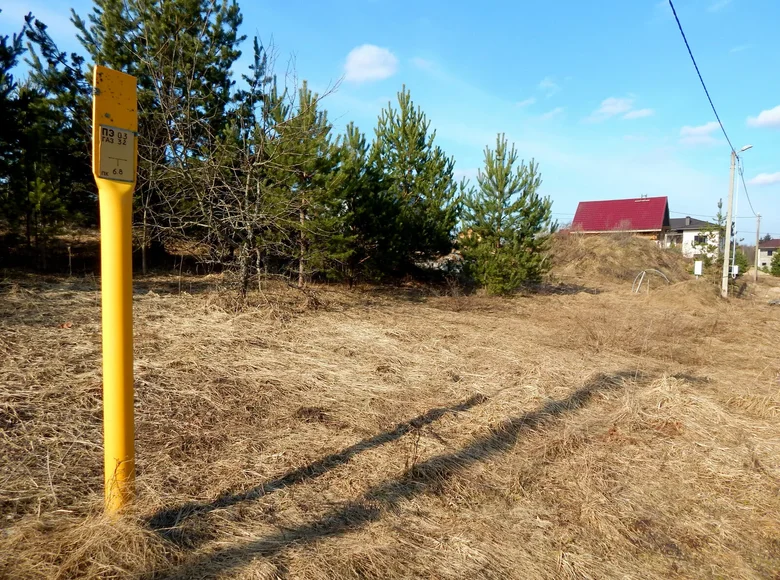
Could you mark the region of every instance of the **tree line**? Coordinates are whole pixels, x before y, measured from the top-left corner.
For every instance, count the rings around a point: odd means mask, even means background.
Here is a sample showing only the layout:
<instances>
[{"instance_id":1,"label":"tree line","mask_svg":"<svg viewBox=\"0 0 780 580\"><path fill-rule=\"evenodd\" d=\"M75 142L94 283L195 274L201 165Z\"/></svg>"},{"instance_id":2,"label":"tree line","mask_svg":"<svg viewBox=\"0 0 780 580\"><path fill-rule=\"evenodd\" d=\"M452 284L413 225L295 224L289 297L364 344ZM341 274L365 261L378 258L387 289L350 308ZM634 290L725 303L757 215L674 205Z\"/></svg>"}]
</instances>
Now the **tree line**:
<instances>
[{"instance_id":1,"label":"tree line","mask_svg":"<svg viewBox=\"0 0 780 580\"><path fill-rule=\"evenodd\" d=\"M63 226L97 226L97 193L91 173L91 67L97 63L137 77L139 118L137 184L134 202L135 243L145 273L149 248L176 245L187 248L204 263L234 273L238 291L246 293L253 280L279 274L302 286L314 278L346 281L381 280L413 273L457 249L458 273L497 293L510 292L526 281L538 281L545 269L546 234L552 230L551 201L538 193L541 179L537 163L519 161L516 151L500 133L494 146L485 147L485 163L473 185L454 176L455 161L437 144L435 130L406 87L382 110L370 138L351 122L337 135L322 103L325 95L316 94L289 69L280 83L271 49L254 38L252 64L240 75L235 66L246 38L236 33L243 19L237 3L224 0L96 0L88 16L71 15L85 56L60 52L43 23L29 14L16 34L0 37L0 114L5 121L0 129L0 233L8 243L35 248L43 268L48 245ZM12 76L22 58L30 71L22 80Z\"/></svg>"}]
</instances>

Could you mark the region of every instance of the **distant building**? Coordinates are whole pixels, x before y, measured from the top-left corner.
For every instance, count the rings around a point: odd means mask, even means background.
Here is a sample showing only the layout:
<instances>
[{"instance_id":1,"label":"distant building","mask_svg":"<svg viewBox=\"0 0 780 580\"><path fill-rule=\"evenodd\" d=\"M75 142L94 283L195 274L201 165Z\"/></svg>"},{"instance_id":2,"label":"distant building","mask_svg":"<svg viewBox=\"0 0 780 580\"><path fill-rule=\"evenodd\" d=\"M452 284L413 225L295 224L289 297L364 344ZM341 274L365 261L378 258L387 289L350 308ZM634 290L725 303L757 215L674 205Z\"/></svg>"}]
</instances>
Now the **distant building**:
<instances>
[{"instance_id":1,"label":"distant building","mask_svg":"<svg viewBox=\"0 0 780 580\"><path fill-rule=\"evenodd\" d=\"M624 232L656 240L661 245L664 241L664 236L670 227L670 222L667 196L663 197L635 198L600 201L587 201L579 203L571 227L571 234L600 234Z\"/></svg>"},{"instance_id":2,"label":"distant building","mask_svg":"<svg viewBox=\"0 0 780 580\"><path fill-rule=\"evenodd\" d=\"M716 257L720 246L721 238L717 225L688 216L684 218L670 218L670 227L664 238L664 247L680 247L684 256L690 258L705 254L712 258ZM710 250L706 252L705 246L709 246Z\"/></svg>"},{"instance_id":3,"label":"distant building","mask_svg":"<svg viewBox=\"0 0 780 580\"><path fill-rule=\"evenodd\" d=\"M759 267L761 268L765 267L769 268L774 255L776 252L780 251L780 239L773 239L759 242Z\"/></svg>"}]
</instances>

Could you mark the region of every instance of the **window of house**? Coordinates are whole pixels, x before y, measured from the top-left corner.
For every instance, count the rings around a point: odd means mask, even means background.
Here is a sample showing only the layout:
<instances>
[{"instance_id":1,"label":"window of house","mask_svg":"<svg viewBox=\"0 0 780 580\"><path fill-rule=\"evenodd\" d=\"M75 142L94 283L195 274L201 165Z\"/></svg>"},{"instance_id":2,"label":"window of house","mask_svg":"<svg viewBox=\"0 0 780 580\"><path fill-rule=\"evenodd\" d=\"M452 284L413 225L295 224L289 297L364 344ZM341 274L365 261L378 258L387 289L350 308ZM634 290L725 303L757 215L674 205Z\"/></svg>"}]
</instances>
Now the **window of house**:
<instances>
[{"instance_id":1,"label":"window of house","mask_svg":"<svg viewBox=\"0 0 780 580\"><path fill-rule=\"evenodd\" d=\"M694 242L696 244L706 244L707 242L707 236L702 234L695 235Z\"/></svg>"},{"instance_id":2,"label":"window of house","mask_svg":"<svg viewBox=\"0 0 780 580\"><path fill-rule=\"evenodd\" d=\"M767 250L767 256L771 256L770 257L774 254L773 253L774 250L769 249L771 250Z\"/></svg>"}]
</instances>

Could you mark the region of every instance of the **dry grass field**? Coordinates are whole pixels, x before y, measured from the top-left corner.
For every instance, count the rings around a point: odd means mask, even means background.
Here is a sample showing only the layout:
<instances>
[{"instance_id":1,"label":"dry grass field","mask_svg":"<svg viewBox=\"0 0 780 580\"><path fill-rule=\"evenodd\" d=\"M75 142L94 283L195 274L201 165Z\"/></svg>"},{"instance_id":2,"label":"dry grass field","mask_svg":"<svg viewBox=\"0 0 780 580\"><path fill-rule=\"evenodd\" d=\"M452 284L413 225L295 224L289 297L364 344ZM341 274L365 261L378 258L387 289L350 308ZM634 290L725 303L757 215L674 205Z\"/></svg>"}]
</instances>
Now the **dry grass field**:
<instances>
[{"instance_id":1,"label":"dry grass field","mask_svg":"<svg viewBox=\"0 0 780 580\"><path fill-rule=\"evenodd\" d=\"M418 287L397 289L316 287L316 301L279 285L251 297L251 306L237 311L214 279L185 277L180 294L177 279L150 278L137 281L134 307L138 479L136 504L117 522L102 519L101 389L99 287L94 278L11 278L0 281L0 577L9 578L562 578L780 578L780 307L770 307L761 290L723 303L710 282L689 280L681 261L626 240L617 259L598 241L558 247L553 287L507 299L444 295ZM629 290L638 266L658 267L661 260L673 283L634 296Z\"/></svg>"}]
</instances>

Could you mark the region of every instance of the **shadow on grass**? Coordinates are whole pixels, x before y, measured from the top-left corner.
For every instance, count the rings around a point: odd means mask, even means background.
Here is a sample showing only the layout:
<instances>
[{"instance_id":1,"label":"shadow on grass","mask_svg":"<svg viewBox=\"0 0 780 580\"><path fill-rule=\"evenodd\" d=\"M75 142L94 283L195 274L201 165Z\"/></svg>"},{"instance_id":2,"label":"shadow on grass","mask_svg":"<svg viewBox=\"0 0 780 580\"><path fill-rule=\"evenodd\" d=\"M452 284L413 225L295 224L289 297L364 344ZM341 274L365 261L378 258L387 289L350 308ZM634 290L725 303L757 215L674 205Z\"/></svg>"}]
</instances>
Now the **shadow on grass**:
<instances>
[{"instance_id":1,"label":"shadow on grass","mask_svg":"<svg viewBox=\"0 0 780 580\"><path fill-rule=\"evenodd\" d=\"M69 276L65 274L37 273L26 272L22 270L9 270L0 272L0 294L21 290L31 292L78 292L99 293L101 289L101 280L99 275L90 274ZM133 296L145 295L151 291L162 295L187 293L192 294L199 294L213 291L217 285L213 281L201 276L184 275L181 279L174 273L161 272L145 276L135 273L132 283Z\"/></svg>"},{"instance_id":2,"label":"shadow on grass","mask_svg":"<svg viewBox=\"0 0 780 580\"><path fill-rule=\"evenodd\" d=\"M542 283L528 286L524 289L532 294L545 295L572 295L582 293L597 295L602 293L602 290L577 284L573 284L560 282L561 283Z\"/></svg>"},{"instance_id":3,"label":"shadow on grass","mask_svg":"<svg viewBox=\"0 0 780 580\"><path fill-rule=\"evenodd\" d=\"M202 294L213 291L217 286L215 282L202 276L185 274L181 279L174 273L164 273L152 274L146 277L136 274L133 280L133 291L134 295L142 295L152 292L162 295L176 295L184 293L193 295Z\"/></svg>"},{"instance_id":4,"label":"shadow on grass","mask_svg":"<svg viewBox=\"0 0 780 580\"><path fill-rule=\"evenodd\" d=\"M484 403L487 399L484 395L478 394L456 405L432 409L410 420L397 424L393 429L362 440L351 446L240 493L228 493L221 495L211 502L192 502L162 510L154 514L148 521L149 526L174 543L192 548L205 538L201 535L179 527L187 519L244 502L252 501L295 484L316 478L345 463L358 454L399 439L411 431L419 429L436 421L447 413L456 413L466 411L477 405Z\"/></svg>"},{"instance_id":5,"label":"shadow on grass","mask_svg":"<svg viewBox=\"0 0 780 580\"><path fill-rule=\"evenodd\" d=\"M502 424L475 438L466 446L453 452L435 456L407 470L398 478L381 483L369 489L360 497L332 510L313 522L293 528L287 528L267 537L234 545L222 546L208 553L193 556L174 569L150 571L145 578L166 578L213 577L240 567L248 561L258 557L275 557L288 548L352 532L380 519L385 512L397 507L402 502L429 491L445 480L478 463L510 450L524 433L542 426L563 415L577 410L586 405L596 393L622 388L627 380L648 380L645 376L633 371L625 371L598 375L565 399L548 402L540 408L506 420Z\"/></svg>"}]
</instances>

